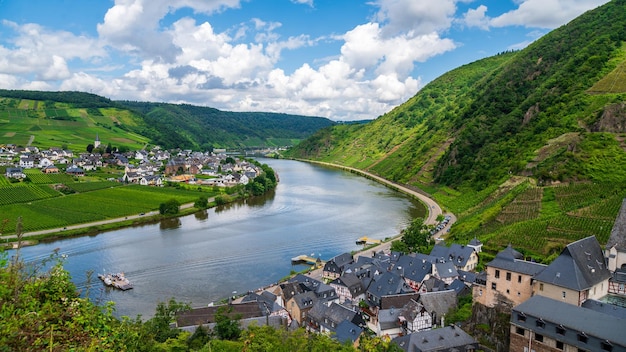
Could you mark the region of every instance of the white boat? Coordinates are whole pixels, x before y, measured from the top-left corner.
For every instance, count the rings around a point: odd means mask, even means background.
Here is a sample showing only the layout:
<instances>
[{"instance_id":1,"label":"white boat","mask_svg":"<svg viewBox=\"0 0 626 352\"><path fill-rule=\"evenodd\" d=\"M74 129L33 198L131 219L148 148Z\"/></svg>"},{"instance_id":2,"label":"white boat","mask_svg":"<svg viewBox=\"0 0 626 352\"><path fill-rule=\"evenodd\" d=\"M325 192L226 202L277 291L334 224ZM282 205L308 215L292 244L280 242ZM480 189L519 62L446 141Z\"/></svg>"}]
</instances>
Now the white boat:
<instances>
[{"instance_id":1,"label":"white boat","mask_svg":"<svg viewBox=\"0 0 626 352\"><path fill-rule=\"evenodd\" d=\"M126 278L123 272L120 273L99 274L98 277L102 280L105 285L120 289L121 290L126 290L134 288L131 282Z\"/></svg>"}]
</instances>

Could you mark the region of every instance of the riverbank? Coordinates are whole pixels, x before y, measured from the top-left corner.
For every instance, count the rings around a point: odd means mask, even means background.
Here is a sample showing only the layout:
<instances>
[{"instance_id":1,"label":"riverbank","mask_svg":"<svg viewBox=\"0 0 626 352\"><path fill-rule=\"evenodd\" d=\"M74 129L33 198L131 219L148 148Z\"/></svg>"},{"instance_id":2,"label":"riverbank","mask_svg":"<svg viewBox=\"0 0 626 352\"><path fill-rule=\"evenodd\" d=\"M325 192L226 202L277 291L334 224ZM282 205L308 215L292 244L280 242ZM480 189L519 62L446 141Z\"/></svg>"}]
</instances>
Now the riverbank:
<instances>
[{"instance_id":1,"label":"riverbank","mask_svg":"<svg viewBox=\"0 0 626 352\"><path fill-rule=\"evenodd\" d=\"M21 247L35 245L41 242L58 240L59 239L90 235L95 235L102 232L143 225L157 222L165 219L189 215L201 210L194 207L194 203L188 203L180 206L180 213L173 215L162 215L158 211L154 211L110 219L93 222L71 225L61 228L55 228L23 233ZM6 249L13 249L17 248L17 235L1 236L5 242L0 245ZM216 206L215 198L209 198L209 208Z\"/></svg>"},{"instance_id":2,"label":"riverbank","mask_svg":"<svg viewBox=\"0 0 626 352\"><path fill-rule=\"evenodd\" d=\"M439 204L425 193L417 191L408 187L391 181L363 170L351 167L325 162L302 159L292 159L294 160L332 167L348 171L378 182L386 186L415 198L424 204L427 209L428 216L424 220L425 225L434 225L438 223L437 218L444 213ZM456 217L453 213L446 212L446 215L450 215L449 227L456 221Z\"/></svg>"}]
</instances>

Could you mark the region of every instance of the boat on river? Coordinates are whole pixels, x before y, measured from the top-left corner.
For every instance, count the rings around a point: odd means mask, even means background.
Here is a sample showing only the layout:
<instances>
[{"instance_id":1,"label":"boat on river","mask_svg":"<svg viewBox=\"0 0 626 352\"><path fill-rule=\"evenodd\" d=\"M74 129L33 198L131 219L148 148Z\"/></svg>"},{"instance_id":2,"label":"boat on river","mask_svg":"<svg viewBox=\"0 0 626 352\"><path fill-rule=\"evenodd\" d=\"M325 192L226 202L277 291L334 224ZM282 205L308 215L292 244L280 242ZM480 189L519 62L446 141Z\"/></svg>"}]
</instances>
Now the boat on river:
<instances>
[{"instance_id":1,"label":"boat on river","mask_svg":"<svg viewBox=\"0 0 626 352\"><path fill-rule=\"evenodd\" d=\"M107 286L113 287L125 291L133 288L132 283L125 276L123 272L120 273L99 274L98 276L103 282Z\"/></svg>"}]
</instances>

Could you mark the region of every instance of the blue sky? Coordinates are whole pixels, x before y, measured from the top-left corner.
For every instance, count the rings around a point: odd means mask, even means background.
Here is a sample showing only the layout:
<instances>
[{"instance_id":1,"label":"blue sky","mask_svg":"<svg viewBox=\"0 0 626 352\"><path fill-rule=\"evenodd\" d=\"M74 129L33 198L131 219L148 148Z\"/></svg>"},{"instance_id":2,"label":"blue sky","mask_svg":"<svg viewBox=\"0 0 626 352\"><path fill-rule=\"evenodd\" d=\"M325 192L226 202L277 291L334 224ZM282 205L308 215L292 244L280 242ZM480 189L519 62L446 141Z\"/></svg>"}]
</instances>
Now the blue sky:
<instances>
[{"instance_id":1,"label":"blue sky","mask_svg":"<svg viewBox=\"0 0 626 352\"><path fill-rule=\"evenodd\" d=\"M507 50L523 48L536 39L587 11L608 2L601 0L235 0L0 0L0 89L73 90L90 92L114 99L195 104L233 111L266 111L317 116L344 121L376 118L406 101L427 83L453 68Z\"/></svg>"}]
</instances>

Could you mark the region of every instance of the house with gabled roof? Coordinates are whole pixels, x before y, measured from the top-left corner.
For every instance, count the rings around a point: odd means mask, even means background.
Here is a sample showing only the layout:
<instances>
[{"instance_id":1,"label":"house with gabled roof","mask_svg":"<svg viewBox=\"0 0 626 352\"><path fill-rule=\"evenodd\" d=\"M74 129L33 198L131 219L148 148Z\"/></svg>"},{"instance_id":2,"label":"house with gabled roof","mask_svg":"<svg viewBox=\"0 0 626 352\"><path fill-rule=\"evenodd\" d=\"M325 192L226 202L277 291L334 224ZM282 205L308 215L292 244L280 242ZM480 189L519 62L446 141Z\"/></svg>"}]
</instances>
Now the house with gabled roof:
<instances>
[{"instance_id":1,"label":"house with gabled roof","mask_svg":"<svg viewBox=\"0 0 626 352\"><path fill-rule=\"evenodd\" d=\"M554 299L539 295L535 295L523 303L513 308L510 321L510 351L520 351L525 350L541 352L550 351L626 351L626 319L622 316L614 315L612 311L591 309L569 304L560 298Z\"/></svg>"},{"instance_id":2,"label":"house with gabled roof","mask_svg":"<svg viewBox=\"0 0 626 352\"><path fill-rule=\"evenodd\" d=\"M444 316L452 309L457 307L457 296L455 291L450 289L450 290L439 291L424 293L420 294L418 301L430 315L432 319L433 328L437 326L441 327L445 326Z\"/></svg>"},{"instance_id":3,"label":"house with gabled roof","mask_svg":"<svg viewBox=\"0 0 626 352\"><path fill-rule=\"evenodd\" d=\"M339 323L335 331L335 334L330 337L338 341L343 344L349 343L352 347L357 348L359 347L359 341L360 337L363 333L364 329L361 327L349 321L345 320Z\"/></svg>"},{"instance_id":4,"label":"house with gabled roof","mask_svg":"<svg viewBox=\"0 0 626 352\"><path fill-rule=\"evenodd\" d=\"M382 297L407 293L415 292L404 280L401 276L393 272L386 272L374 278L374 279L370 284L366 292L366 298L370 305L380 307L382 301Z\"/></svg>"},{"instance_id":5,"label":"house with gabled roof","mask_svg":"<svg viewBox=\"0 0 626 352\"><path fill-rule=\"evenodd\" d=\"M391 341L399 346L404 352L451 352L455 351L460 352L470 352L477 351L479 347L478 342L472 337L460 328L454 325L451 325L444 328L417 332L395 338Z\"/></svg>"},{"instance_id":6,"label":"house with gabled roof","mask_svg":"<svg viewBox=\"0 0 626 352\"><path fill-rule=\"evenodd\" d=\"M295 295L286 301L286 305L285 307L289 313L292 319L296 321L301 327L304 322L307 314L312 308L318 299L313 291L307 291L302 293Z\"/></svg>"},{"instance_id":7,"label":"house with gabled roof","mask_svg":"<svg viewBox=\"0 0 626 352\"><path fill-rule=\"evenodd\" d=\"M412 289L419 291L423 282L423 281L429 278L432 273L432 264L425 259L419 259L412 255L402 255L394 265L394 272L398 273Z\"/></svg>"},{"instance_id":8,"label":"house with gabled roof","mask_svg":"<svg viewBox=\"0 0 626 352\"><path fill-rule=\"evenodd\" d=\"M12 178L21 179L26 177L22 167L7 167L5 173L6 177L8 178Z\"/></svg>"},{"instance_id":9,"label":"house with gabled roof","mask_svg":"<svg viewBox=\"0 0 626 352\"><path fill-rule=\"evenodd\" d=\"M305 319L306 323L305 323L307 330L322 333L332 333L336 331L340 323L344 321L348 321L360 327L365 327L366 325L365 321L360 311L351 308L334 302L330 303L325 303L319 300L308 313Z\"/></svg>"},{"instance_id":10,"label":"house with gabled roof","mask_svg":"<svg viewBox=\"0 0 626 352\"><path fill-rule=\"evenodd\" d=\"M449 247L440 244L436 244L431 251L430 255L434 257L442 259L441 261L452 262L458 270L470 271L475 269L478 262L478 255L474 247L467 246L454 243Z\"/></svg>"},{"instance_id":11,"label":"house with gabled roof","mask_svg":"<svg viewBox=\"0 0 626 352\"><path fill-rule=\"evenodd\" d=\"M358 302L365 297L365 289L361 281L355 274L347 273L342 275L336 279L330 282L329 285L334 288L339 298L339 302L342 303L346 301Z\"/></svg>"},{"instance_id":12,"label":"house with gabled roof","mask_svg":"<svg viewBox=\"0 0 626 352\"><path fill-rule=\"evenodd\" d=\"M609 280L612 275L606 264L604 254L595 236L590 236L569 244L565 247L559 256L543 270L534 277L533 293L571 304L579 306L587 299L598 299L608 294Z\"/></svg>"},{"instance_id":13,"label":"house with gabled roof","mask_svg":"<svg viewBox=\"0 0 626 352\"><path fill-rule=\"evenodd\" d=\"M533 284L535 275L544 270L546 265L526 260L522 254L514 249L509 245L503 250L499 252L493 260L486 264L485 273L477 275L477 278L473 286L473 297L474 301L488 307L492 307L499 305L513 306L521 303L530 298L533 292Z\"/></svg>"},{"instance_id":14,"label":"house with gabled roof","mask_svg":"<svg viewBox=\"0 0 626 352\"><path fill-rule=\"evenodd\" d=\"M344 267L354 262L352 255L349 253L343 253L343 254L336 256L332 258L326 262L323 269L323 273L322 278L329 280L333 280L341 276L343 272Z\"/></svg>"}]
</instances>

